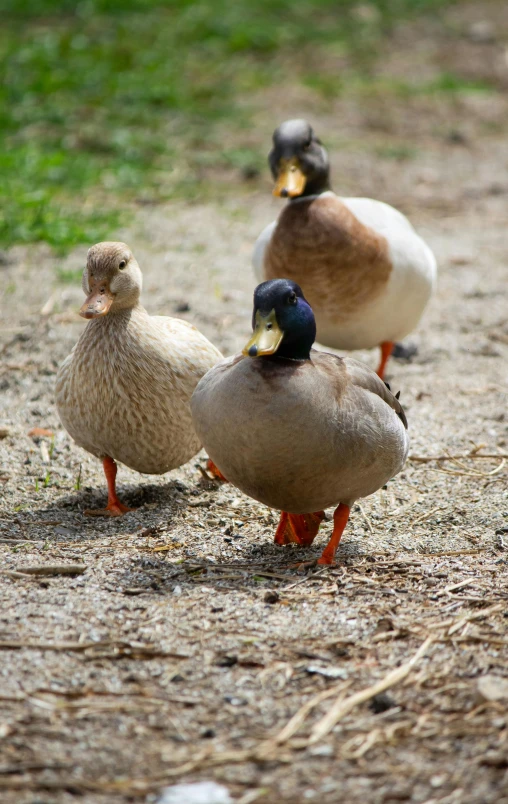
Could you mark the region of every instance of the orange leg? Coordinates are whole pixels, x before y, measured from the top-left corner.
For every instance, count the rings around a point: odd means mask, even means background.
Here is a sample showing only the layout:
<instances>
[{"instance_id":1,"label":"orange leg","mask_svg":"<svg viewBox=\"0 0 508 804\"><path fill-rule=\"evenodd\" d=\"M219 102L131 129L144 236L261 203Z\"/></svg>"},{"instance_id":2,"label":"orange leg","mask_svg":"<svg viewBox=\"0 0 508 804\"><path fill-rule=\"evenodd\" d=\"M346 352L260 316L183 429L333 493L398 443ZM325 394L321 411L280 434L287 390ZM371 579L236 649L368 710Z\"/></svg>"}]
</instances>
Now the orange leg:
<instances>
[{"instance_id":1,"label":"orange leg","mask_svg":"<svg viewBox=\"0 0 508 804\"><path fill-rule=\"evenodd\" d=\"M332 535L329 541L317 563L322 564L329 565L334 563L335 554L340 542L342 534L347 524L350 512L349 507L341 503L334 512L334 526Z\"/></svg>"},{"instance_id":2,"label":"orange leg","mask_svg":"<svg viewBox=\"0 0 508 804\"><path fill-rule=\"evenodd\" d=\"M297 515L288 513L283 511L275 535L274 540L275 544L284 545L291 543L296 543L302 546L310 546L318 532L321 523L324 517L323 511L313 513Z\"/></svg>"},{"instance_id":3,"label":"orange leg","mask_svg":"<svg viewBox=\"0 0 508 804\"><path fill-rule=\"evenodd\" d=\"M381 354L381 358L380 363L376 372L381 379L384 379L384 374L388 360L393 351L394 343L392 342L384 342L380 344Z\"/></svg>"},{"instance_id":4,"label":"orange leg","mask_svg":"<svg viewBox=\"0 0 508 804\"><path fill-rule=\"evenodd\" d=\"M206 465L207 470L210 472L215 479L225 482L228 482L226 478L220 471L216 465L215 465L211 459L208 459Z\"/></svg>"},{"instance_id":5,"label":"orange leg","mask_svg":"<svg viewBox=\"0 0 508 804\"><path fill-rule=\"evenodd\" d=\"M117 465L113 459L108 456L103 459L103 467L107 482L108 490L108 503L106 509L90 510L90 509L83 511L86 516L110 516L115 517L120 516L127 512L135 510L123 504L118 498L116 491L116 485Z\"/></svg>"}]
</instances>

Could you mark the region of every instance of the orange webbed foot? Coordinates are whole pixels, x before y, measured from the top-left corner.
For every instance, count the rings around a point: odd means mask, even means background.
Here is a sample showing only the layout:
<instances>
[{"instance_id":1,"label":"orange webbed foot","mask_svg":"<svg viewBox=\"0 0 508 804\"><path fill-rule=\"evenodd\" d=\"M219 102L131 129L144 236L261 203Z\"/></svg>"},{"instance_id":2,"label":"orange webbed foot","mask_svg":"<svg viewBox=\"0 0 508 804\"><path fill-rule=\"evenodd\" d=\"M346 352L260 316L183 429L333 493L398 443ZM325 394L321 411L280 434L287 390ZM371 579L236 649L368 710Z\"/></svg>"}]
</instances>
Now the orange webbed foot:
<instances>
[{"instance_id":1,"label":"orange webbed foot","mask_svg":"<svg viewBox=\"0 0 508 804\"><path fill-rule=\"evenodd\" d=\"M107 507L103 509L87 509L83 512L85 516L100 517L118 517L130 512L137 510L124 504L118 500L115 502L108 503Z\"/></svg>"},{"instance_id":2,"label":"orange webbed foot","mask_svg":"<svg viewBox=\"0 0 508 804\"><path fill-rule=\"evenodd\" d=\"M292 514L285 512L281 512L281 517L275 534L274 543L281 545L286 545L290 543L296 543L302 546L310 546L318 532L321 523L324 517L324 511L305 514Z\"/></svg>"},{"instance_id":3,"label":"orange webbed foot","mask_svg":"<svg viewBox=\"0 0 508 804\"><path fill-rule=\"evenodd\" d=\"M122 503L118 498L116 491L116 484L117 466L115 460L108 456L103 457L103 468L107 482L108 490L108 503L105 509L88 509L84 511L84 515L100 517L101 516L118 517L124 514L135 510Z\"/></svg>"},{"instance_id":4,"label":"orange webbed foot","mask_svg":"<svg viewBox=\"0 0 508 804\"><path fill-rule=\"evenodd\" d=\"M211 459L208 459L206 465L207 469L214 478L223 482L228 482L227 479L221 472Z\"/></svg>"}]
</instances>

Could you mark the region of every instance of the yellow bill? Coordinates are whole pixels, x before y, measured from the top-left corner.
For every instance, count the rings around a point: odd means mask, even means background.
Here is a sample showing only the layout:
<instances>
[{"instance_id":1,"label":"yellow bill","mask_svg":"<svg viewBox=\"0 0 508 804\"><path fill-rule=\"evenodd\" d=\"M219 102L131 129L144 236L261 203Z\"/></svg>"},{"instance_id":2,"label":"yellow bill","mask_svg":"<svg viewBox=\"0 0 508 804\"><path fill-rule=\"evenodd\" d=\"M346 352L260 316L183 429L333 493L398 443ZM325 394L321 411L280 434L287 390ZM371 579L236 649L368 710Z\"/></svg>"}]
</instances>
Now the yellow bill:
<instances>
[{"instance_id":1,"label":"yellow bill","mask_svg":"<svg viewBox=\"0 0 508 804\"><path fill-rule=\"evenodd\" d=\"M279 174L273 192L274 196L286 198L293 198L298 197L303 193L306 183L306 178L300 167L299 160L295 157L288 160L283 159L279 164Z\"/></svg>"},{"instance_id":2,"label":"yellow bill","mask_svg":"<svg viewBox=\"0 0 508 804\"><path fill-rule=\"evenodd\" d=\"M252 337L243 349L243 355L251 357L256 357L274 354L279 347L284 335L278 325L274 309L268 315L264 316L258 311L256 312L254 333Z\"/></svg>"}]
</instances>

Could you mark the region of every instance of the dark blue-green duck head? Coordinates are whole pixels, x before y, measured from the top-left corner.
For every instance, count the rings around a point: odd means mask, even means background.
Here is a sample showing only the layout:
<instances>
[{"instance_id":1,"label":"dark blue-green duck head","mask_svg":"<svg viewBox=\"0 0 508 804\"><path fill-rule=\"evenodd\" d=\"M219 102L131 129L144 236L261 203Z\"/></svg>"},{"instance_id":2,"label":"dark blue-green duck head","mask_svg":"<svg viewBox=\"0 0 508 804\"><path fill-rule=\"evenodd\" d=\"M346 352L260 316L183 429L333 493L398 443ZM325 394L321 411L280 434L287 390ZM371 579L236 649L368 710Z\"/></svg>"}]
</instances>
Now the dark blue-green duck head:
<instances>
[{"instance_id":1,"label":"dark blue-green duck head","mask_svg":"<svg viewBox=\"0 0 508 804\"><path fill-rule=\"evenodd\" d=\"M273 356L301 360L309 359L311 348L316 336L316 326L313 312L299 285L288 279L276 279L261 283L255 290L252 326L254 331L252 337L243 350L243 354L250 357L268 357Z\"/></svg>"}]
</instances>

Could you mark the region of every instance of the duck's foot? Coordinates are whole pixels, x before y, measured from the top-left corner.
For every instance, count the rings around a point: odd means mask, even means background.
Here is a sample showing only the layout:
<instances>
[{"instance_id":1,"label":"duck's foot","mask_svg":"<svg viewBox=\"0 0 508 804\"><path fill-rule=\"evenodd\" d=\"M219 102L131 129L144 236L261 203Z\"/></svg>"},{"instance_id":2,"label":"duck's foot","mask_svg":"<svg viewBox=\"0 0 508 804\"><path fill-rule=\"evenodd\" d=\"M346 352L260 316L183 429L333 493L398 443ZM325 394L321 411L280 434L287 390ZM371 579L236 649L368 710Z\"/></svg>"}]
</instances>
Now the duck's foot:
<instances>
[{"instance_id":1,"label":"duck's foot","mask_svg":"<svg viewBox=\"0 0 508 804\"><path fill-rule=\"evenodd\" d=\"M350 510L348 506L341 503L334 512L334 528L330 539L321 556L316 563L320 565L330 565L334 564L335 554L340 542L342 534L348 521Z\"/></svg>"},{"instance_id":2,"label":"duck's foot","mask_svg":"<svg viewBox=\"0 0 508 804\"><path fill-rule=\"evenodd\" d=\"M119 500L116 491L116 484L117 466L115 461L111 457L107 456L103 460L103 469L106 477L108 488L108 503L105 509L88 509L83 512L87 516L102 516L117 517L136 509L128 507Z\"/></svg>"},{"instance_id":3,"label":"duck's foot","mask_svg":"<svg viewBox=\"0 0 508 804\"><path fill-rule=\"evenodd\" d=\"M392 357L395 359L402 360L406 362L411 362L412 358L418 354L418 348L416 344L408 343L409 344L399 343L395 343L392 350Z\"/></svg>"},{"instance_id":4,"label":"duck's foot","mask_svg":"<svg viewBox=\"0 0 508 804\"><path fill-rule=\"evenodd\" d=\"M384 375L387 363L389 358L393 351L394 343L392 342L384 342L380 344L381 353L381 357L380 362L378 368L376 372L381 379L384 379Z\"/></svg>"},{"instance_id":5,"label":"duck's foot","mask_svg":"<svg viewBox=\"0 0 508 804\"><path fill-rule=\"evenodd\" d=\"M207 469L213 477L215 479L219 480L223 482L228 482L227 479L221 472L211 459L208 459L206 465Z\"/></svg>"},{"instance_id":6,"label":"duck's foot","mask_svg":"<svg viewBox=\"0 0 508 804\"><path fill-rule=\"evenodd\" d=\"M102 517L118 517L129 512L135 511L136 509L125 505L117 499L115 503L108 503L107 507L103 509L87 509L83 512L85 516Z\"/></svg>"},{"instance_id":7,"label":"duck's foot","mask_svg":"<svg viewBox=\"0 0 508 804\"><path fill-rule=\"evenodd\" d=\"M302 546L310 546L318 532L321 523L325 515L323 511L312 513L296 515L288 513L283 511L274 537L274 543L281 545L286 545L292 543L296 543Z\"/></svg>"}]
</instances>

